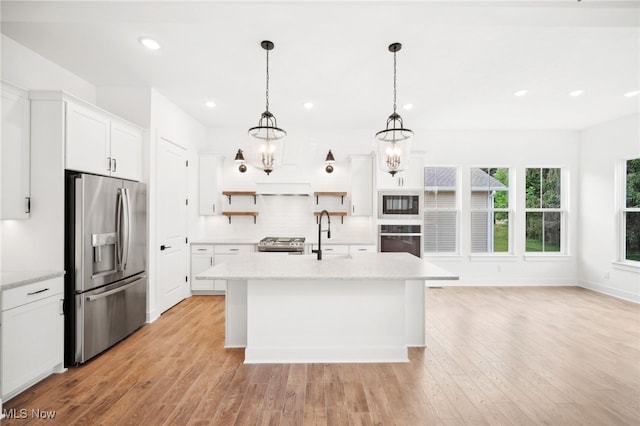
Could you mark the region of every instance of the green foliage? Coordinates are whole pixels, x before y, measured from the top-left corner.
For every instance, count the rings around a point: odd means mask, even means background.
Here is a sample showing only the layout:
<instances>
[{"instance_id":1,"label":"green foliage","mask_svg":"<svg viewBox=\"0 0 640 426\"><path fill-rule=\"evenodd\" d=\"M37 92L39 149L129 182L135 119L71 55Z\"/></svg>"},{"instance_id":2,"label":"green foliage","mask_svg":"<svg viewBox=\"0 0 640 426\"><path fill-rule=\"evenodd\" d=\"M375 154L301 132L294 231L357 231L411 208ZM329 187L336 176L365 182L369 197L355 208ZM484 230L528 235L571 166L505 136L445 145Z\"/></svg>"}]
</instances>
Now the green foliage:
<instances>
[{"instance_id":1,"label":"green foliage","mask_svg":"<svg viewBox=\"0 0 640 426\"><path fill-rule=\"evenodd\" d=\"M509 204L507 203L509 202L508 197L509 197L508 190L496 190L494 197L494 208L508 208ZM508 168L499 168L497 169L490 169L490 175L497 180L502 183L508 188Z\"/></svg>"},{"instance_id":2,"label":"green foliage","mask_svg":"<svg viewBox=\"0 0 640 426\"><path fill-rule=\"evenodd\" d=\"M636 159L628 160L626 166L626 207L640 207L640 158Z\"/></svg>"},{"instance_id":3,"label":"green foliage","mask_svg":"<svg viewBox=\"0 0 640 426\"><path fill-rule=\"evenodd\" d=\"M557 168L547 168L537 169L528 168L526 171L526 208L561 208L561 169Z\"/></svg>"},{"instance_id":4,"label":"green foliage","mask_svg":"<svg viewBox=\"0 0 640 426\"><path fill-rule=\"evenodd\" d=\"M500 213L496 213L496 222L494 226L494 243L493 252L509 252L508 241L508 222L505 220L499 220L497 216ZM507 214L503 213L505 215Z\"/></svg>"},{"instance_id":5,"label":"green foliage","mask_svg":"<svg viewBox=\"0 0 640 426\"><path fill-rule=\"evenodd\" d=\"M640 261L640 213L636 212L627 212L625 216L626 230L625 253L625 258L631 260ZM631 208L636 208L640 207L640 158L628 160L626 164L626 207Z\"/></svg>"}]
</instances>

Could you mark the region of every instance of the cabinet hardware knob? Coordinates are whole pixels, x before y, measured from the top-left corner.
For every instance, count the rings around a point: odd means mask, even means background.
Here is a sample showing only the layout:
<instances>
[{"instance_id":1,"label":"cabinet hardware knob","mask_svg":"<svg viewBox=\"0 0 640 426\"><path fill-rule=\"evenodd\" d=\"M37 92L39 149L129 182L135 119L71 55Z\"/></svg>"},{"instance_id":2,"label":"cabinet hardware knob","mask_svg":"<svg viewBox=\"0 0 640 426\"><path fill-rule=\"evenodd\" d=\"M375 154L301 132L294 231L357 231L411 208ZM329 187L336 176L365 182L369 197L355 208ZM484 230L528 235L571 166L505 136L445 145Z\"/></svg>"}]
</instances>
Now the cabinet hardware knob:
<instances>
[{"instance_id":1,"label":"cabinet hardware knob","mask_svg":"<svg viewBox=\"0 0 640 426\"><path fill-rule=\"evenodd\" d=\"M45 288L34 292L27 293L27 295L33 295L45 292L49 290L49 288Z\"/></svg>"}]
</instances>

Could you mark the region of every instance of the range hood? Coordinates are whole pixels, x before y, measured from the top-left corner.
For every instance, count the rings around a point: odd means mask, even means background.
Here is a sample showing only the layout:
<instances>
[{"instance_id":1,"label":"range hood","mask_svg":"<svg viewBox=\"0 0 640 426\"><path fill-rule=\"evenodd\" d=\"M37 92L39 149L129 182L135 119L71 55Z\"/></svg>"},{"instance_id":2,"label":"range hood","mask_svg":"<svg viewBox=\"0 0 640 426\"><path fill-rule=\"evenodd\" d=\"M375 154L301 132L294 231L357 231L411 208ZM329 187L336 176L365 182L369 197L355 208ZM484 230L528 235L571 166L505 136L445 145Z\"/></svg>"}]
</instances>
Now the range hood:
<instances>
[{"instance_id":1,"label":"range hood","mask_svg":"<svg viewBox=\"0 0 640 426\"><path fill-rule=\"evenodd\" d=\"M257 195L272 196L280 195L285 196L309 196L311 192L311 187L310 183L280 182L262 182L260 183L256 183Z\"/></svg>"}]
</instances>

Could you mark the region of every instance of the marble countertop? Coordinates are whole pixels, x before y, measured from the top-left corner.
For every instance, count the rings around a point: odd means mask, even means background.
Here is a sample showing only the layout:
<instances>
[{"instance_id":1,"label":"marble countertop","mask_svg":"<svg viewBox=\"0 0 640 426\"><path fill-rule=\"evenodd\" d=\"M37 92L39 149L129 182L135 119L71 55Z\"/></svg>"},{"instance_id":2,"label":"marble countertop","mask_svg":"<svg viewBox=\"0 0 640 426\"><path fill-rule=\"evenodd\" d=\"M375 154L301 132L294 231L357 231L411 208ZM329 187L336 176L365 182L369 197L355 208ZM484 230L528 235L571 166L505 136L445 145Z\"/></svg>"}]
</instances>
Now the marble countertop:
<instances>
[{"instance_id":1,"label":"marble countertop","mask_svg":"<svg viewBox=\"0 0 640 426\"><path fill-rule=\"evenodd\" d=\"M58 271L47 270L43 271L0 271L0 290L3 291L37 282L43 281L57 277L64 276L65 272L63 271Z\"/></svg>"},{"instance_id":2,"label":"marble countertop","mask_svg":"<svg viewBox=\"0 0 640 426\"><path fill-rule=\"evenodd\" d=\"M259 280L279 279L286 280L302 279L307 280L324 280L328 279L341 280L371 279L406 280L456 280L460 278L439 267L407 253L359 253L347 256L328 256L319 262L314 255L290 255L283 253L251 253L237 256L223 262L196 276L196 279Z\"/></svg>"}]
</instances>

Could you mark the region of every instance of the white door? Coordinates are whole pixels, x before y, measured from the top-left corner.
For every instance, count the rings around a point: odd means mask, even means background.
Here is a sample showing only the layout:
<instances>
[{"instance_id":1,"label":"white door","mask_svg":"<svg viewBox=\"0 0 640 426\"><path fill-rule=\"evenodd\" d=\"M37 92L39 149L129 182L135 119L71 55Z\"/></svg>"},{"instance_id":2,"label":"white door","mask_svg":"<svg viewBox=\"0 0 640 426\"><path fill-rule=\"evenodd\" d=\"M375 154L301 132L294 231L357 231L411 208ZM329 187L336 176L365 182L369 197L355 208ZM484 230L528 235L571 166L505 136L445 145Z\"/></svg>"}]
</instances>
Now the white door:
<instances>
[{"instance_id":1,"label":"white door","mask_svg":"<svg viewBox=\"0 0 640 426\"><path fill-rule=\"evenodd\" d=\"M159 138L157 161L157 202L156 206L157 218L157 274L157 301L160 312L164 312L185 298L188 293L187 280L187 258L188 252L186 240L187 236L187 180L186 151L182 148L165 139Z\"/></svg>"}]
</instances>

